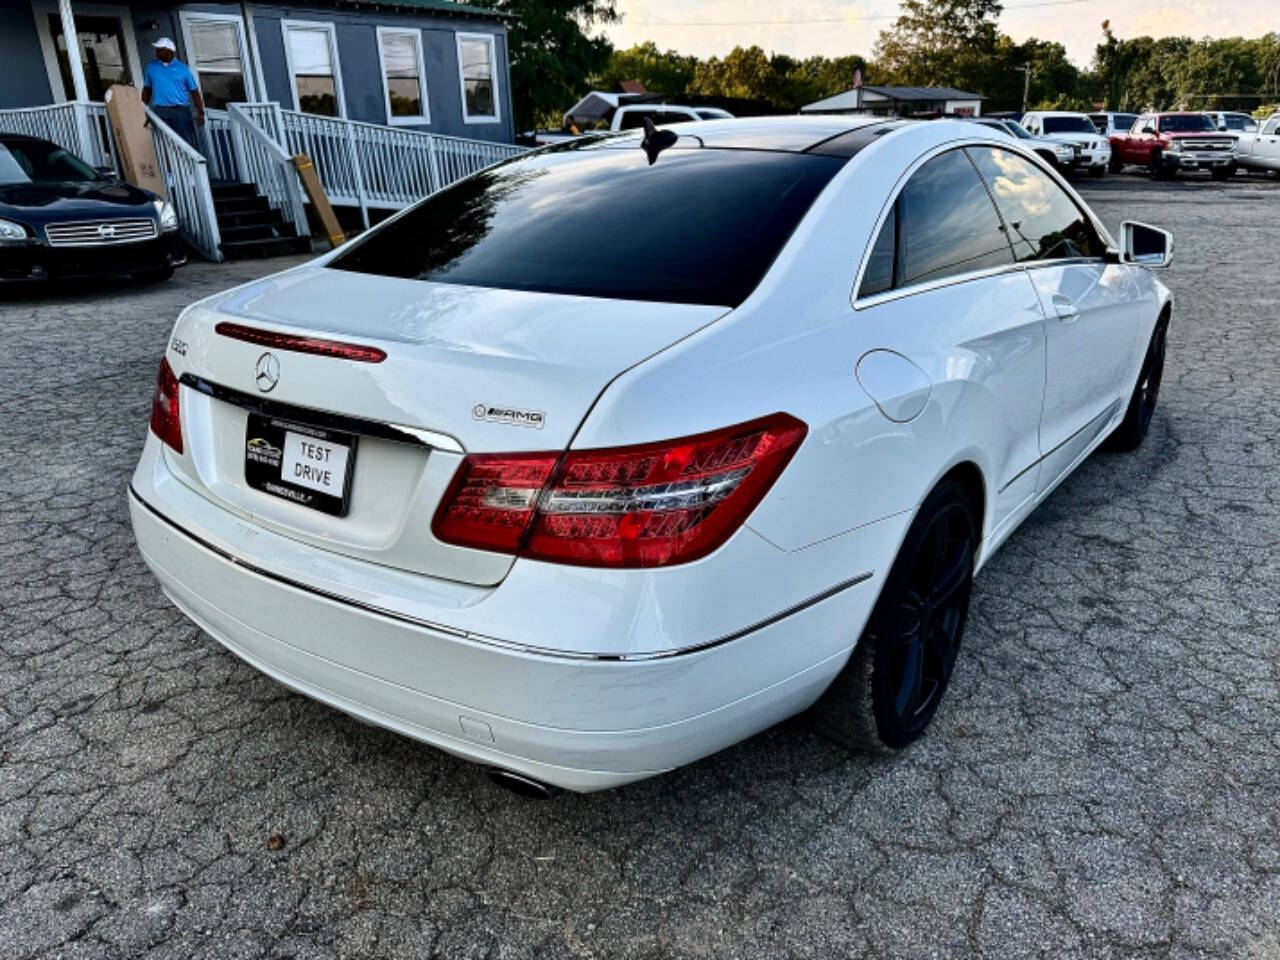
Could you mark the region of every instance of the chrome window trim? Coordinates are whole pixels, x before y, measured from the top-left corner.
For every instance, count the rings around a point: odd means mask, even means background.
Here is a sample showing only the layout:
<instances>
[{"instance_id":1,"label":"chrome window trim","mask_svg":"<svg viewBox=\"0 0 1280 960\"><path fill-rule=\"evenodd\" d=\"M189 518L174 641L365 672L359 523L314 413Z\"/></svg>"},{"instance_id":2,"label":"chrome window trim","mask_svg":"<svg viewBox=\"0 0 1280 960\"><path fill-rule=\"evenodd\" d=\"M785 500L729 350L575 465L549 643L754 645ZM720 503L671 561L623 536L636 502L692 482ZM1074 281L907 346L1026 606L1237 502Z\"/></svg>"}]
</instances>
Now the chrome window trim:
<instances>
[{"instance_id":1,"label":"chrome window trim","mask_svg":"<svg viewBox=\"0 0 1280 960\"><path fill-rule=\"evenodd\" d=\"M1007 266L955 274L937 280L909 285L860 298L858 294L873 248L886 219L891 212L907 182L925 163L944 152L971 147L988 147L1014 153L1045 172L1060 188L1065 187L1064 193L1093 226L1106 249L1115 248L1114 240L1091 210L1079 202L1069 184L1036 153L1021 147L1020 143L990 139L965 139L952 141L936 146L916 159L899 178L875 222L873 229L865 244L850 296L851 306L856 312L908 296L927 292L944 287L1019 271L1077 263L1104 263L1105 257L1060 259L1014 262ZM975 167L975 173L990 193L985 180ZM992 204L1003 226L1003 218L992 199Z\"/></svg>"},{"instance_id":2,"label":"chrome window trim","mask_svg":"<svg viewBox=\"0 0 1280 960\"><path fill-rule=\"evenodd\" d=\"M464 454L466 450L457 439L449 435L428 429L355 417L251 395L202 378L188 371L183 373L178 380L182 385L215 399L254 413L307 423L349 433L397 442L414 444L445 452Z\"/></svg>"}]
</instances>

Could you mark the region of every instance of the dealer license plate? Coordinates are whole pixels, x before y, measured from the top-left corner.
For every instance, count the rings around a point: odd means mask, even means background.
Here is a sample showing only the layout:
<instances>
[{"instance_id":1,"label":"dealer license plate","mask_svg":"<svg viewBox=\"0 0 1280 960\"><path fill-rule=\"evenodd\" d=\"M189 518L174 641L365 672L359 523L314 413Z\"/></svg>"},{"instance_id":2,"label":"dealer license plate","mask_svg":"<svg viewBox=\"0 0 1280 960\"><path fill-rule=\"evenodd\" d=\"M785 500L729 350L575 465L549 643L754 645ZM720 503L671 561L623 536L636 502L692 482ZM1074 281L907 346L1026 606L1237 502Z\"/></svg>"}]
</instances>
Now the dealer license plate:
<instances>
[{"instance_id":1,"label":"dealer license plate","mask_svg":"<svg viewBox=\"0 0 1280 960\"><path fill-rule=\"evenodd\" d=\"M245 447L245 480L250 487L313 509L337 516L346 516L357 441L354 435L258 414L250 414L247 423Z\"/></svg>"}]
</instances>

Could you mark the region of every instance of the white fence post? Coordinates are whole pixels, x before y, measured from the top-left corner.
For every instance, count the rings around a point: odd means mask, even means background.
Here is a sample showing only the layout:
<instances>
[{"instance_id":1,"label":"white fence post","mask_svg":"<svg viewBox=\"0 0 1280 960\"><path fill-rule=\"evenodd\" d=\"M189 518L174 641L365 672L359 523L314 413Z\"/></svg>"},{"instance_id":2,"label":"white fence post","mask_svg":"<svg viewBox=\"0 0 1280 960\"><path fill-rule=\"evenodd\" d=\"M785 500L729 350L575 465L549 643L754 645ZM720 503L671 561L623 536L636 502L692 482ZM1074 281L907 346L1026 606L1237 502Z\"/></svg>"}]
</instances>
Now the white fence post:
<instances>
[{"instance_id":1,"label":"white fence post","mask_svg":"<svg viewBox=\"0 0 1280 960\"><path fill-rule=\"evenodd\" d=\"M349 146L351 159L363 226L367 230L370 225L368 210L368 204L363 174L354 133L354 125L349 121L343 121Z\"/></svg>"}]
</instances>

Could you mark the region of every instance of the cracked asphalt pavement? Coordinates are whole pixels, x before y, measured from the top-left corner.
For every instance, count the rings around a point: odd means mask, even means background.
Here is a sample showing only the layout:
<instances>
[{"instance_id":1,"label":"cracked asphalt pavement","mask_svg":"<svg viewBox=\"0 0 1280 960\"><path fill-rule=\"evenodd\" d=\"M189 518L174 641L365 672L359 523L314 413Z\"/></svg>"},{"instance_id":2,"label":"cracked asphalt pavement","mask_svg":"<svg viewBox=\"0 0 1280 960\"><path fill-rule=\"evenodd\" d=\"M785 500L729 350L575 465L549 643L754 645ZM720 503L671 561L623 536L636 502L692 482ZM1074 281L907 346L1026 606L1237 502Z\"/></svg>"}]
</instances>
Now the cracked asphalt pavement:
<instances>
[{"instance_id":1,"label":"cracked asphalt pavement","mask_svg":"<svg viewBox=\"0 0 1280 960\"><path fill-rule=\"evenodd\" d=\"M1178 262L1165 277L1177 296L1162 394L1149 439L1135 455L1095 455L1021 528L979 578L958 676L928 736L901 756L850 757L794 720L688 768L613 792L529 802L493 786L476 767L293 694L228 655L167 603L133 547L124 491L145 433L157 360L176 312L193 299L293 261L187 266L168 284L0 293L0 956L17 957L765 957L902 956L1280 957L1280 306L1274 273L1280 241L1280 183L1255 177L1224 184L1114 177L1081 188L1109 226L1128 216L1175 230Z\"/></svg>"}]
</instances>

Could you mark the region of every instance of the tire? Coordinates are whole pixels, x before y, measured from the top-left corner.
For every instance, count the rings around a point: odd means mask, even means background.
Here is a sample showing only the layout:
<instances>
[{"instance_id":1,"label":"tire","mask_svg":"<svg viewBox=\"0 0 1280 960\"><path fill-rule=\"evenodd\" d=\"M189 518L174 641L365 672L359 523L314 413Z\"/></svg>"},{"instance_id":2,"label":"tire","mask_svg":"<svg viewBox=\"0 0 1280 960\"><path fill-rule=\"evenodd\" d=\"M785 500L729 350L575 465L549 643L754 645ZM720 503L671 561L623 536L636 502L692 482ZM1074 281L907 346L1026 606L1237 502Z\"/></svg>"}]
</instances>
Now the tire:
<instances>
[{"instance_id":1,"label":"tire","mask_svg":"<svg viewBox=\"0 0 1280 960\"><path fill-rule=\"evenodd\" d=\"M1217 181L1225 181L1232 178L1236 174L1237 168L1235 165L1224 168L1213 168L1210 172L1213 179Z\"/></svg>"},{"instance_id":2,"label":"tire","mask_svg":"<svg viewBox=\"0 0 1280 960\"><path fill-rule=\"evenodd\" d=\"M1113 174L1121 173L1123 168L1123 163L1115 152L1113 152L1108 161L1107 167L1109 172Z\"/></svg>"},{"instance_id":3,"label":"tire","mask_svg":"<svg viewBox=\"0 0 1280 960\"><path fill-rule=\"evenodd\" d=\"M1166 347L1168 321L1162 317L1154 330L1124 418L1106 441L1105 449L1115 452L1129 452L1140 446L1148 432L1157 402L1163 373Z\"/></svg>"},{"instance_id":4,"label":"tire","mask_svg":"<svg viewBox=\"0 0 1280 960\"><path fill-rule=\"evenodd\" d=\"M812 710L815 724L820 733L850 749L882 753L903 749L920 737L933 717L952 676L967 617L972 584L977 529L970 501L960 483L952 479L941 482L926 498L914 518L851 658Z\"/></svg>"},{"instance_id":5,"label":"tire","mask_svg":"<svg viewBox=\"0 0 1280 960\"><path fill-rule=\"evenodd\" d=\"M1148 162L1148 170L1149 174L1153 180L1163 180L1167 179L1172 175L1172 171L1165 167L1162 161L1162 153L1159 151L1153 151Z\"/></svg>"},{"instance_id":6,"label":"tire","mask_svg":"<svg viewBox=\"0 0 1280 960\"><path fill-rule=\"evenodd\" d=\"M134 279L143 284L158 283L168 280L174 274L174 268L171 264L166 266L133 273Z\"/></svg>"},{"instance_id":7,"label":"tire","mask_svg":"<svg viewBox=\"0 0 1280 960\"><path fill-rule=\"evenodd\" d=\"M1093 178L1102 178L1106 172L1106 167L1100 164L1095 166L1091 166L1089 170L1089 175Z\"/></svg>"}]
</instances>

